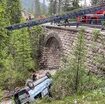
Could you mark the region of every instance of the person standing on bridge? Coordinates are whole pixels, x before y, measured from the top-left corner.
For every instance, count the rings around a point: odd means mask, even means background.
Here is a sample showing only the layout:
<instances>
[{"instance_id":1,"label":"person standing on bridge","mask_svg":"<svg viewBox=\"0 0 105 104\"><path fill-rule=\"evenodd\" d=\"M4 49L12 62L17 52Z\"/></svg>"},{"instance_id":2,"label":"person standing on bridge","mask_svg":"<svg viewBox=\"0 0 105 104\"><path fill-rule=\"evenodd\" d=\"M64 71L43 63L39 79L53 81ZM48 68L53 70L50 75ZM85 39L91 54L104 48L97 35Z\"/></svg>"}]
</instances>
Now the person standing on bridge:
<instances>
[{"instance_id":1,"label":"person standing on bridge","mask_svg":"<svg viewBox=\"0 0 105 104\"><path fill-rule=\"evenodd\" d=\"M77 20L76 28L78 28L80 24L80 17L78 15Z\"/></svg>"},{"instance_id":2,"label":"person standing on bridge","mask_svg":"<svg viewBox=\"0 0 105 104\"><path fill-rule=\"evenodd\" d=\"M32 18L30 14L28 20L32 20Z\"/></svg>"},{"instance_id":3,"label":"person standing on bridge","mask_svg":"<svg viewBox=\"0 0 105 104\"><path fill-rule=\"evenodd\" d=\"M69 24L69 20L67 19L66 18L64 22L65 24L65 28L67 24L68 26Z\"/></svg>"},{"instance_id":4,"label":"person standing on bridge","mask_svg":"<svg viewBox=\"0 0 105 104\"><path fill-rule=\"evenodd\" d=\"M32 20L31 15L29 15L27 19L26 17L26 21Z\"/></svg>"},{"instance_id":5,"label":"person standing on bridge","mask_svg":"<svg viewBox=\"0 0 105 104\"><path fill-rule=\"evenodd\" d=\"M104 17L101 22L102 28L101 26L101 30L104 30L105 28L105 12L103 12L104 16Z\"/></svg>"},{"instance_id":6,"label":"person standing on bridge","mask_svg":"<svg viewBox=\"0 0 105 104\"><path fill-rule=\"evenodd\" d=\"M101 30L104 30L105 28L105 21L103 19L101 22L102 27L101 25Z\"/></svg>"}]
</instances>

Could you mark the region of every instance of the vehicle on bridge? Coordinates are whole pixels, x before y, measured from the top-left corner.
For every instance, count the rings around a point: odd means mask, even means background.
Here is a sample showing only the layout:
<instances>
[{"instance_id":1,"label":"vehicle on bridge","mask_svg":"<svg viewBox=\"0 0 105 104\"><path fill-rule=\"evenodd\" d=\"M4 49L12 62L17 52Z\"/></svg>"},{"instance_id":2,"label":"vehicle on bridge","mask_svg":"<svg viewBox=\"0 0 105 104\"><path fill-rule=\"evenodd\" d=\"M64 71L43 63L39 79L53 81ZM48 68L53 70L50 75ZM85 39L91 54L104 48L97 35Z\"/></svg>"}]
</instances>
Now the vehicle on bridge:
<instances>
[{"instance_id":1,"label":"vehicle on bridge","mask_svg":"<svg viewBox=\"0 0 105 104\"><path fill-rule=\"evenodd\" d=\"M15 104L28 104L33 101L34 101L38 98L43 98L45 96L51 96L50 88L51 88L52 83L52 79L50 74L49 73L45 73L47 74L43 77L39 79L34 82L29 81L28 85L22 89L18 91L14 94L14 98Z\"/></svg>"},{"instance_id":2,"label":"vehicle on bridge","mask_svg":"<svg viewBox=\"0 0 105 104\"><path fill-rule=\"evenodd\" d=\"M86 16L87 17L86 15L92 13L94 13L98 11L103 10L105 11L105 4L103 1L103 3L96 6L94 6L87 8L83 8L76 10L74 10L69 13L64 14L60 15L53 16L46 18L37 20L33 20L27 21L23 23L14 24L10 26L7 26L6 29L8 29L10 31L23 28L28 27L28 28L33 26L42 25L40 24L50 23L56 21L56 22L63 21L67 19L77 18L78 17L82 17ZM84 20L83 18L82 20Z\"/></svg>"},{"instance_id":3,"label":"vehicle on bridge","mask_svg":"<svg viewBox=\"0 0 105 104\"><path fill-rule=\"evenodd\" d=\"M97 24L97 25L101 24L101 21L105 20L105 10L100 10L98 11L97 11L93 14L85 14L85 15L80 17L80 21L81 23L92 24Z\"/></svg>"}]
</instances>

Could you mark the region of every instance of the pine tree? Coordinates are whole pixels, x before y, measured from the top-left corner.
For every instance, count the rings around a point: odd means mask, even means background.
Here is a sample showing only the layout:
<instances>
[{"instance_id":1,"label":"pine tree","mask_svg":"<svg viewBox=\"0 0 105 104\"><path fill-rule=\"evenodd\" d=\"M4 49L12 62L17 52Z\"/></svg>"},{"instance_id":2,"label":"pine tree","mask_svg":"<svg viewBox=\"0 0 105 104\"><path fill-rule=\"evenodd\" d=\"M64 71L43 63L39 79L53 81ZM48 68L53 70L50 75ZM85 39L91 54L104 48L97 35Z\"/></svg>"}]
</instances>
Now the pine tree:
<instances>
[{"instance_id":1,"label":"pine tree","mask_svg":"<svg viewBox=\"0 0 105 104\"><path fill-rule=\"evenodd\" d=\"M49 14L52 15L53 15L53 4L54 0L49 0L50 4L49 5Z\"/></svg>"},{"instance_id":2,"label":"pine tree","mask_svg":"<svg viewBox=\"0 0 105 104\"><path fill-rule=\"evenodd\" d=\"M86 59L85 50L86 52L85 45L85 37L83 36L85 36L83 28L81 31L80 29L77 39L77 43L75 47L74 56L75 56L74 61L74 69L76 70L75 81L75 91L78 92L79 88L81 84L80 84L82 80L83 74L84 76L85 68L85 57Z\"/></svg>"},{"instance_id":3,"label":"pine tree","mask_svg":"<svg viewBox=\"0 0 105 104\"><path fill-rule=\"evenodd\" d=\"M50 4L49 5L49 14L52 15L59 13L58 12L58 0L49 0Z\"/></svg>"},{"instance_id":4,"label":"pine tree","mask_svg":"<svg viewBox=\"0 0 105 104\"><path fill-rule=\"evenodd\" d=\"M20 23L21 19L21 9L20 0L7 0L6 12L8 13L8 17L10 21L10 24Z\"/></svg>"},{"instance_id":5,"label":"pine tree","mask_svg":"<svg viewBox=\"0 0 105 104\"><path fill-rule=\"evenodd\" d=\"M62 6L62 0L59 0L58 5L58 14L61 14Z\"/></svg>"},{"instance_id":6,"label":"pine tree","mask_svg":"<svg viewBox=\"0 0 105 104\"><path fill-rule=\"evenodd\" d=\"M74 8L78 8L79 6L79 0L73 0L73 3L72 4Z\"/></svg>"},{"instance_id":7,"label":"pine tree","mask_svg":"<svg viewBox=\"0 0 105 104\"><path fill-rule=\"evenodd\" d=\"M105 0L91 0L91 4L93 5L102 4L105 2Z\"/></svg>"},{"instance_id":8,"label":"pine tree","mask_svg":"<svg viewBox=\"0 0 105 104\"><path fill-rule=\"evenodd\" d=\"M40 4L39 0L35 0L35 17L37 17L41 15L41 11Z\"/></svg>"},{"instance_id":9,"label":"pine tree","mask_svg":"<svg viewBox=\"0 0 105 104\"><path fill-rule=\"evenodd\" d=\"M62 5L63 9L64 13L66 11L71 11L71 10L79 8L79 0L64 0L63 3L63 7Z\"/></svg>"},{"instance_id":10,"label":"pine tree","mask_svg":"<svg viewBox=\"0 0 105 104\"><path fill-rule=\"evenodd\" d=\"M42 9L42 14L45 15L46 13L46 7L45 0L43 0Z\"/></svg>"},{"instance_id":11,"label":"pine tree","mask_svg":"<svg viewBox=\"0 0 105 104\"><path fill-rule=\"evenodd\" d=\"M63 9L64 13L65 11L69 11L70 5L70 0L65 0L64 3Z\"/></svg>"},{"instance_id":12,"label":"pine tree","mask_svg":"<svg viewBox=\"0 0 105 104\"><path fill-rule=\"evenodd\" d=\"M4 28L7 24L8 26L8 21L7 14L5 10L6 4L6 0L1 0L0 3L1 1L0 6L0 72L3 68L4 70L5 64L4 66L4 61L7 56L7 47L6 47L8 43L8 37L6 29Z\"/></svg>"}]
</instances>

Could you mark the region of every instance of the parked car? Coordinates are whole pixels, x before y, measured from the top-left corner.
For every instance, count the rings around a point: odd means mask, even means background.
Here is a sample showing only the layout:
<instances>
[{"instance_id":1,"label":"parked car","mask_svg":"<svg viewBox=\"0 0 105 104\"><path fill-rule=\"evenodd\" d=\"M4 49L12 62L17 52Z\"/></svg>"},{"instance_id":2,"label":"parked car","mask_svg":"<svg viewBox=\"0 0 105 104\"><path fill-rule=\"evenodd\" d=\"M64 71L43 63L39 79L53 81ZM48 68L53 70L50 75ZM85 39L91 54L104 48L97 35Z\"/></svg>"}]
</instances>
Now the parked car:
<instances>
[{"instance_id":1,"label":"parked car","mask_svg":"<svg viewBox=\"0 0 105 104\"><path fill-rule=\"evenodd\" d=\"M45 96L51 96L50 90L52 83L52 79L50 75L50 74L47 73L46 76L43 77L39 79L34 82L29 82L28 86L25 87L14 94L14 98L15 104L28 104L33 101L37 99L38 98L43 98Z\"/></svg>"}]
</instances>

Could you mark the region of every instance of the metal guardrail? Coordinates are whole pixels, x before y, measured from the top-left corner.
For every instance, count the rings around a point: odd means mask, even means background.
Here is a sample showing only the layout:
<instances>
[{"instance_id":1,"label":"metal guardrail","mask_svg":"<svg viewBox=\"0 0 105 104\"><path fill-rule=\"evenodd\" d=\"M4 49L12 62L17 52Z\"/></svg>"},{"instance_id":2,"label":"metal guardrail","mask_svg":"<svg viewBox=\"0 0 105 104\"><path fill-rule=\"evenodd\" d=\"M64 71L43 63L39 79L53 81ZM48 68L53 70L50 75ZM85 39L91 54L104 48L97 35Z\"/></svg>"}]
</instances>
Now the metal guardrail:
<instances>
[{"instance_id":1,"label":"metal guardrail","mask_svg":"<svg viewBox=\"0 0 105 104\"><path fill-rule=\"evenodd\" d=\"M94 6L89 8L81 9L74 11L70 11L72 12L63 15L59 15L50 17L44 19L36 20L29 20L29 21L24 23L16 24L6 27L6 29L10 30L14 30L19 29L26 27L30 27L42 24L55 21L59 21L67 19L76 17L85 15L86 14L93 13L99 10L105 10L105 4L101 4L103 5Z\"/></svg>"}]
</instances>

